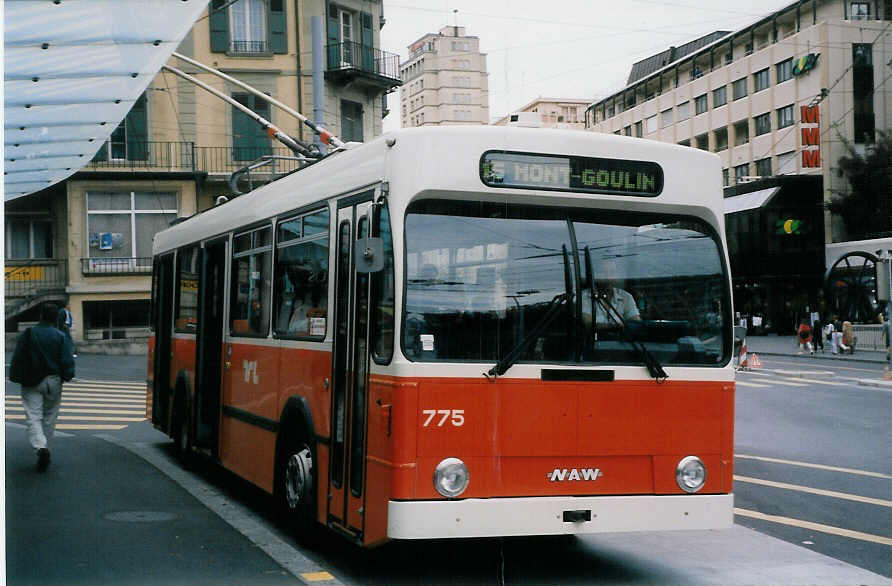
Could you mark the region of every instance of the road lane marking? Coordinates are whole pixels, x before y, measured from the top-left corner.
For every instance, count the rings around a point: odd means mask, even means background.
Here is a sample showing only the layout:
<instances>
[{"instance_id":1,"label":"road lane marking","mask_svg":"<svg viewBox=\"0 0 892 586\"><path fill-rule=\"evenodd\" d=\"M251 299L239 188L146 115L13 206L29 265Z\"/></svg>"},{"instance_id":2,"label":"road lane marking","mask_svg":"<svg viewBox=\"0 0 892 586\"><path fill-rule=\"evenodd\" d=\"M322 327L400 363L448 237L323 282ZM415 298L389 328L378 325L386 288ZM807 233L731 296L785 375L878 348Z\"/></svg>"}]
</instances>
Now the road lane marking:
<instances>
[{"instance_id":1,"label":"road lane marking","mask_svg":"<svg viewBox=\"0 0 892 586\"><path fill-rule=\"evenodd\" d=\"M737 385L747 387L762 388L766 388L770 386L769 384L756 383L740 381L739 380L735 382Z\"/></svg>"},{"instance_id":2,"label":"road lane marking","mask_svg":"<svg viewBox=\"0 0 892 586\"><path fill-rule=\"evenodd\" d=\"M315 572L303 573L300 575L308 582L330 581L335 579L331 573L324 571Z\"/></svg>"},{"instance_id":3,"label":"road lane marking","mask_svg":"<svg viewBox=\"0 0 892 586\"><path fill-rule=\"evenodd\" d=\"M90 416L78 416L58 415L57 420L72 420L107 421L137 422L146 420L145 416L139 417L112 417ZM7 414L5 419L14 420L26 420L25 415L11 414Z\"/></svg>"},{"instance_id":4,"label":"road lane marking","mask_svg":"<svg viewBox=\"0 0 892 586\"><path fill-rule=\"evenodd\" d=\"M805 462L773 458L742 454L735 454L735 459L744 459L762 461L797 466L859 475L887 479L892 479L892 475L881 473L855 469L831 466Z\"/></svg>"},{"instance_id":5,"label":"road lane marking","mask_svg":"<svg viewBox=\"0 0 892 586\"><path fill-rule=\"evenodd\" d=\"M785 483L750 477L734 475L733 478L735 482L741 482L766 486L807 493L870 504L892 508L892 501L833 491L792 484Z\"/></svg>"},{"instance_id":6,"label":"road lane marking","mask_svg":"<svg viewBox=\"0 0 892 586\"><path fill-rule=\"evenodd\" d=\"M844 537L890 546L892 546L892 538L860 532L842 528L786 517L771 515L735 507L733 510L735 515L781 524Z\"/></svg>"},{"instance_id":7,"label":"road lane marking","mask_svg":"<svg viewBox=\"0 0 892 586\"><path fill-rule=\"evenodd\" d=\"M130 410L100 409L90 409L66 408L65 413L95 414L120 415L127 415L136 416L140 415L145 419L145 412L137 410L136 411ZM24 407L18 407L6 406L6 412L24 412Z\"/></svg>"},{"instance_id":8,"label":"road lane marking","mask_svg":"<svg viewBox=\"0 0 892 586\"><path fill-rule=\"evenodd\" d=\"M882 371L878 371L874 368L858 367L854 367L840 366L834 365L832 367L828 366L825 368L831 368L835 371L842 370L848 370L862 372L882 373ZM801 368L803 365L802 363L790 362L778 361L779 364L784 364L799 367Z\"/></svg>"},{"instance_id":9,"label":"road lane marking","mask_svg":"<svg viewBox=\"0 0 892 586\"><path fill-rule=\"evenodd\" d=\"M71 384L85 384L117 387L121 386L143 388L147 387L147 383L140 381L124 381L102 380L96 380L75 378L70 381L65 383L66 385Z\"/></svg>"},{"instance_id":10,"label":"road lane marking","mask_svg":"<svg viewBox=\"0 0 892 586\"><path fill-rule=\"evenodd\" d=\"M72 394L63 394L62 403L63 406L70 401L83 401L99 403L111 403L137 405L145 405L145 400L123 398L125 399L109 398L95 396ZM21 404L21 397L7 397L7 403Z\"/></svg>"},{"instance_id":11,"label":"road lane marking","mask_svg":"<svg viewBox=\"0 0 892 586\"><path fill-rule=\"evenodd\" d=\"M79 430L118 430L125 429L126 425L96 424L57 424L56 429Z\"/></svg>"},{"instance_id":12,"label":"road lane marking","mask_svg":"<svg viewBox=\"0 0 892 586\"><path fill-rule=\"evenodd\" d=\"M804 378L800 378L799 380L806 383L821 385L830 386L845 387L849 387L854 386L847 383L821 380Z\"/></svg>"},{"instance_id":13,"label":"road lane marking","mask_svg":"<svg viewBox=\"0 0 892 586\"><path fill-rule=\"evenodd\" d=\"M785 386L800 387L805 387L809 385L802 383L789 381L778 379L772 381L773 383Z\"/></svg>"}]
</instances>

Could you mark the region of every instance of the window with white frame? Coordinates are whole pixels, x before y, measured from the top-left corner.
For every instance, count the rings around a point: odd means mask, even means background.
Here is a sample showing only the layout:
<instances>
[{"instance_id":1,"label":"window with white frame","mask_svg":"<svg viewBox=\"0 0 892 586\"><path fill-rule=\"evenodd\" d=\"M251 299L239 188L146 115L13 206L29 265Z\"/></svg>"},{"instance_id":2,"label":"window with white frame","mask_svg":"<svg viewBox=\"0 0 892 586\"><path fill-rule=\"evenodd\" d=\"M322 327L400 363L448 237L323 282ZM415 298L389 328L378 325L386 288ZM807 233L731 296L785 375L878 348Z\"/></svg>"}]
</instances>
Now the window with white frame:
<instances>
[{"instance_id":1,"label":"window with white frame","mask_svg":"<svg viewBox=\"0 0 892 586\"><path fill-rule=\"evenodd\" d=\"M870 17L870 4L867 2L852 2L850 5L850 20L868 20Z\"/></svg>"},{"instance_id":2,"label":"window with white frame","mask_svg":"<svg viewBox=\"0 0 892 586\"><path fill-rule=\"evenodd\" d=\"M796 174L797 170L796 165L797 162L796 151L785 152L777 156L778 175L783 175Z\"/></svg>"},{"instance_id":3,"label":"window with white frame","mask_svg":"<svg viewBox=\"0 0 892 586\"><path fill-rule=\"evenodd\" d=\"M665 128L672 125L674 122L674 116L673 109L670 108L661 112L661 127Z\"/></svg>"},{"instance_id":4,"label":"window with white frame","mask_svg":"<svg viewBox=\"0 0 892 586\"><path fill-rule=\"evenodd\" d=\"M734 166L735 183L741 183L745 181L745 178L749 176L749 163Z\"/></svg>"},{"instance_id":5,"label":"window with white frame","mask_svg":"<svg viewBox=\"0 0 892 586\"><path fill-rule=\"evenodd\" d=\"M765 113L754 117L755 135L757 136L771 132L771 128L770 113Z\"/></svg>"},{"instance_id":6,"label":"window with white frame","mask_svg":"<svg viewBox=\"0 0 892 586\"><path fill-rule=\"evenodd\" d=\"M88 192L86 196L87 200L87 218L88 256L93 259L147 258L150 266L152 251L152 241L155 234L169 226L171 221L177 217L177 194L170 192Z\"/></svg>"},{"instance_id":7,"label":"window with white frame","mask_svg":"<svg viewBox=\"0 0 892 586\"><path fill-rule=\"evenodd\" d=\"M732 87L733 99L736 100L747 96L747 80L745 77L737 80L733 82Z\"/></svg>"},{"instance_id":8,"label":"window with white frame","mask_svg":"<svg viewBox=\"0 0 892 586\"><path fill-rule=\"evenodd\" d=\"M734 123L734 145L738 146L746 144L749 142L749 123L747 119Z\"/></svg>"},{"instance_id":9,"label":"window with white frame","mask_svg":"<svg viewBox=\"0 0 892 586\"><path fill-rule=\"evenodd\" d=\"M690 117L691 107L690 100L683 103L677 105L677 120L680 122L686 120Z\"/></svg>"},{"instance_id":10,"label":"window with white frame","mask_svg":"<svg viewBox=\"0 0 892 586\"><path fill-rule=\"evenodd\" d=\"M754 93L769 88L770 82L769 70L770 69L766 68L753 74L754 82Z\"/></svg>"},{"instance_id":11,"label":"window with white frame","mask_svg":"<svg viewBox=\"0 0 892 586\"><path fill-rule=\"evenodd\" d=\"M719 152L728 149L728 131L727 127L722 127L714 131L714 136L715 152Z\"/></svg>"},{"instance_id":12,"label":"window with white frame","mask_svg":"<svg viewBox=\"0 0 892 586\"><path fill-rule=\"evenodd\" d=\"M268 51L266 30L267 22L266 6L264 0L238 0L229 6L230 32L230 51L237 53L253 53L264 52Z\"/></svg>"},{"instance_id":13,"label":"window with white frame","mask_svg":"<svg viewBox=\"0 0 892 586\"><path fill-rule=\"evenodd\" d=\"M52 222L49 218L38 219L31 217L19 217L7 213L5 220L5 258L10 260L23 259L48 259L53 258Z\"/></svg>"},{"instance_id":14,"label":"window with white frame","mask_svg":"<svg viewBox=\"0 0 892 586\"><path fill-rule=\"evenodd\" d=\"M658 116L656 115L645 118L645 132L648 134L658 131Z\"/></svg>"},{"instance_id":15,"label":"window with white frame","mask_svg":"<svg viewBox=\"0 0 892 586\"><path fill-rule=\"evenodd\" d=\"M727 104L727 86L722 86L713 90L713 108L717 108L723 105Z\"/></svg>"},{"instance_id":16,"label":"window with white frame","mask_svg":"<svg viewBox=\"0 0 892 586\"><path fill-rule=\"evenodd\" d=\"M793 68L793 58L789 58L776 64L776 71L777 83L779 84L792 78L793 76L792 72Z\"/></svg>"},{"instance_id":17,"label":"window with white frame","mask_svg":"<svg viewBox=\"0 0 892 586\"><path fill-rule=\"evenodd\" d=\"M779 129L786 127L791 126L795 123L794 119L793 104L777 109L777 125Z\"/></svg>"},{"instance_id":18,"label":"window with white frame","mask_svg":"<svg viewBox=\"0 0 892 586\"><path fill-rule=\"evenodd\" d=\"M756 171L756 175L763 177L770 177L772 174L771 158L769 157L755 161Z\"/></svg>"},{"instance_id":19,"label":"window with white frame","mask_svg":"<svg viewBox=\"0 0 892 586\"><path fill-rule=\"evenodd\" d=\"M708 101L707 94L702 94L704 95L697 96L694 101L695 103L695 115L698 115L704 113L708 110Z\"/></svg>"}]
</instances>

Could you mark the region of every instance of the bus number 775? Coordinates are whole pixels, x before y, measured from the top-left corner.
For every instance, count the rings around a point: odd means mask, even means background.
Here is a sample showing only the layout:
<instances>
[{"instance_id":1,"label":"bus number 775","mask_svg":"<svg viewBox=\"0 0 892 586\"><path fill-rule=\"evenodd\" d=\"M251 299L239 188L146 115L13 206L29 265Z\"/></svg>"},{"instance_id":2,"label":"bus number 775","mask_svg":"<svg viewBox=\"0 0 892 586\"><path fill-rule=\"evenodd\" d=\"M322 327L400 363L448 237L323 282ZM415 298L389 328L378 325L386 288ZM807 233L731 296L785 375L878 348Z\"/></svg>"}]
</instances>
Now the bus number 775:
<instances>
[{"instance_id":1,"label":"bus number 775","mask_svg":"<svg viewBox=\"0 0 892 586\"><path fill-rule=\"evenodd\" d=\"M464 425L464 409L441 409L437 410L433 409L426 409L421 412L428 417L423 423L423 427L428 427L434 419L436 415L440 415L441 418L437 424L438 427L442 427L446 423L447 419L451 421L452 425L458 427Z\"/></svg>"}]
</instances>

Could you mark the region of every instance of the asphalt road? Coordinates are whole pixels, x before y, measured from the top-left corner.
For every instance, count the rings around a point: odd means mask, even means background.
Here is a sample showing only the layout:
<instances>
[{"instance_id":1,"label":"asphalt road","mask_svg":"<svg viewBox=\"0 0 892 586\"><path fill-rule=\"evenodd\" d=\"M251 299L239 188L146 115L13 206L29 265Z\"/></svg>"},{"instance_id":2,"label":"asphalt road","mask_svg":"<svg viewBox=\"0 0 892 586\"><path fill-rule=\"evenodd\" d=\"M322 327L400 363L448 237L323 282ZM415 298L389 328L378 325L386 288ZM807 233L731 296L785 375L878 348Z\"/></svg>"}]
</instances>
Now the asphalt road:
<instances>
[{"instance_id":1,"label":"asphalt road","mask_svg":"<svg viewBox=\"0 0 892 586\"><path fill-rule=\"evenodd\" d=\"M740 524L892 578L892 389L859 386L858 379L881 379L882 364L852 363L819 359L762 355L763 368L739 373L736 398L735 465L735 493L736 521Z\"/></svg>"},{"instance_id":2,"label":"asphalt road","mask_svg":"<svg viewBox=\"0 0 892 586\"><path fill-rule=\"evenodd\" d=\"M889 539L892 466L889 459L890 432L886 423L892 402L892 391L858 387L857 378L879 376L882 366L763 356L763 371L740 373L737 397L736 526L729 531L616 534L569 538L525 538L396 542L372 551L360 551L324 530L297 537L279 522L265 494L213 466L200 466L186 471L173 456L170 441L145 422L127 420L141 408L134 391L145 378L145 357L79 356L77 381L65 391L69 401L102 401L68 414L54 448L54 461L46 475L36 475L21 424L6 419L7 577L10 584L46 583L147 584L189 583L430 584L764 584L892 584ZM7 416L16 414L16 385L7 384ZM826 369L836 374L799 378L795 375ZM94 407L120 413L95 416ZM120 383L95 383L114 378Z\"/></svg>"}]
</instances>

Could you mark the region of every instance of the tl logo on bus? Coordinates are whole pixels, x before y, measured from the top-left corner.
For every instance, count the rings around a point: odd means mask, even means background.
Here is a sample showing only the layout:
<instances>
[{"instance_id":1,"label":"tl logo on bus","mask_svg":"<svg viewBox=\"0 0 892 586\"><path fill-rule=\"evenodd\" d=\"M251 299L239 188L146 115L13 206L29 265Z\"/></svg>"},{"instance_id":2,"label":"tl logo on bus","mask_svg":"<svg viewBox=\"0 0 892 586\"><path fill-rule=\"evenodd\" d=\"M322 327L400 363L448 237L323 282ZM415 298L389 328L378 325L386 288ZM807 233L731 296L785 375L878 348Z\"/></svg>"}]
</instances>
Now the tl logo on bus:
<instances>
[{"instance_id":1,"label":"tl logo on bus","mask_svg":"<svg viewBox=\"0 0 892 586\"><path fill-rule=\"evenodd\" d=\"M599 469L585 468L580 469L574 468L555 468L552 472L545 474L550 482L579 481L595 481L604 474Z\"/></svg>"}]
</instances>

